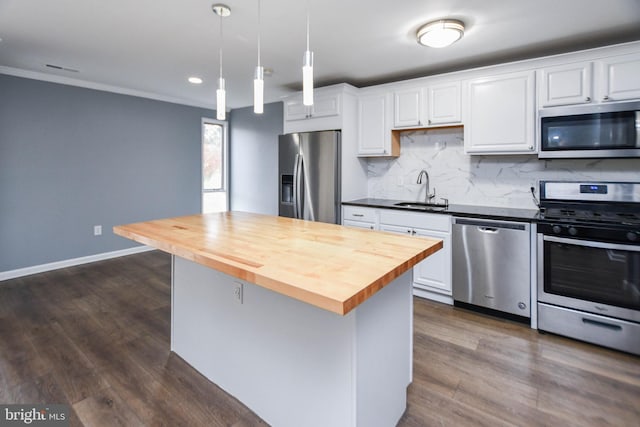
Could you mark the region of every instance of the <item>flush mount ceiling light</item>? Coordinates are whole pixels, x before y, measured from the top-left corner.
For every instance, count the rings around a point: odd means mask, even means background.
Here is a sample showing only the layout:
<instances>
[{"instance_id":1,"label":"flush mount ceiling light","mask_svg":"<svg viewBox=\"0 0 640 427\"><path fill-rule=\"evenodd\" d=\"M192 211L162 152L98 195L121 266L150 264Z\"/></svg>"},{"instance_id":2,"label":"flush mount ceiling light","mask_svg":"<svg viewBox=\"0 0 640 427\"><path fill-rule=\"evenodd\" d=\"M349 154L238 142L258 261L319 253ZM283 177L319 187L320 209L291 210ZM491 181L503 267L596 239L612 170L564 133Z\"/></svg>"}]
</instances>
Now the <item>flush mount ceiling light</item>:
<instances>
[{"instance_id":1,"label":"flush mount ceiling light","mask_svg":"<svg viewBox=\"0 0 640 427\"><path fill-rule=\"evenodd\" d=\"M198 85L203 83L203 81L201 78L197 77L193 76L195 77L189 77L188 80L189 83Z\"/></svg>"},{"instance_id":2,"label":"flush mount ceiling light","mask_svg":"<svg viewBox=\"0 0 640 427\"><path fill-rule=\"evenodd\" d=\"M420 44L431 47L440 48L448 46L461 39L464 33L464 25L461 21L449 19L445 19L429 23L419 28L417 32L417 39Z\"/></svg>"}]
</instances>

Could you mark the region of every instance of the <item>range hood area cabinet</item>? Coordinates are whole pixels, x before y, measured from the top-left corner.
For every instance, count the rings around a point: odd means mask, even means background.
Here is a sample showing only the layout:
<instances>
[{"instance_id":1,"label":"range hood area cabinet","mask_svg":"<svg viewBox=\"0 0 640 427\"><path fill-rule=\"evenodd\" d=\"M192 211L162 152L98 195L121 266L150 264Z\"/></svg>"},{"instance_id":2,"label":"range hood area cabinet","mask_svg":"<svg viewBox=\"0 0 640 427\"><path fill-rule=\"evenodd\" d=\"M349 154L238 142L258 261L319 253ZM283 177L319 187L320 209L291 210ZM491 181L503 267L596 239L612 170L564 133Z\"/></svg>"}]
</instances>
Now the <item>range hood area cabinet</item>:
<instances>
[{"instance_id":1,"label":"range hood area cabinet","mask_svg":"<svg viewBox=\"0 0 640 427\"><path fill-rule=\"evenodd\" d=\"M596 61L585 61L540 68L539 73L539 83L538 104L542 108L571 105L606 103L610 102L630 100L640 98L640 54L629 54L615 56Z\"/></svg>"},{"instance_id":2,"label":"range hood area cabinet","mask_svg":"<svg viewBox=\"0 0 640 427\"><path fill-rule=\"evenodd\" d=\"M517 72L477 78L465 81L463 90L464 122L464 148L465 154L536 154L535 131L535 70Z\"/></svg>"},{"instance_id":3,"label":"range hood area cabinet","mask_svg":"<svg viewBox=\"0 0 640 427\"><path fill-rule=\"evenodd\" d=\"M393 124L394 128L410 128L443 125L461 124L461 99L460 80L443 83L426 86L404 88L394 91L394 119Z\"/></svg>"}]
</instances>

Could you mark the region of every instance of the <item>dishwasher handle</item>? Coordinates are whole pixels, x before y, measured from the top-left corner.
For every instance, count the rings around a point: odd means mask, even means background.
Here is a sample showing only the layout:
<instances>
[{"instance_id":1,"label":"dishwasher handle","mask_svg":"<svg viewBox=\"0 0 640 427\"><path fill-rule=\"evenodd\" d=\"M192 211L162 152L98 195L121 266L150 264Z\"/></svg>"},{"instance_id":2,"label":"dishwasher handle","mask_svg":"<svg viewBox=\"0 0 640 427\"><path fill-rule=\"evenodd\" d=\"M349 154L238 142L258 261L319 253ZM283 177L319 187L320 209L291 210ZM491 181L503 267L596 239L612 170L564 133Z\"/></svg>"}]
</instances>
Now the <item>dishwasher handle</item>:
<instances>
[{"instance_id":1,"label":"dishwasher handle","mask_svg":"<svg viewBox=\"0 0 640 427\"><path fill-rule=\"evenodd\" d=\"M478 230L481 232L490 234L494 234L498 233L498 228L494 227L478 226Z\"/></svg>"},{"instance_id":2,"label":"dishwasher handle","mask_svg":"<svg viewBox=\"0 0 640 427\"><path fill-rule=\"evenodd\" d=\"M481 231L487 233L496 233L500 229L505 229L520 230L525 231L527 228L527 224L510 222L494 221L481 220L462 218L454 217L454 225L465 225L476 226Z\"/></svg>"}]
</instances>

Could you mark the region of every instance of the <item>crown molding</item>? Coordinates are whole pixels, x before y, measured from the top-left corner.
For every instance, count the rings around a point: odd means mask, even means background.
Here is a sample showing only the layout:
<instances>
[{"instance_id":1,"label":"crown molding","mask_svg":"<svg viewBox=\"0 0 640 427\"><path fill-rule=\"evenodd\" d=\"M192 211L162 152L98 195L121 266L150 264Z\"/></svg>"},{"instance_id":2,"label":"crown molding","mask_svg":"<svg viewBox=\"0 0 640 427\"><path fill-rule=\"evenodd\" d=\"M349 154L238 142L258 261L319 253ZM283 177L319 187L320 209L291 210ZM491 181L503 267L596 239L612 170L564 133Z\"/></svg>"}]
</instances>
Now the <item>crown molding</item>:
<instances>
[{"instance_id":1,"label":"crown molding","mask_svg":"<svg viewBox=\"0 0 640 427\"><path fill-rule=\"evenodd\" d=\"M4 66L0 66L0 74L4 74L24 78L37 80L60 84L73 86L137 97L178 104L195 107L215 110L215 105L194 102L189 100L178 98L147 92L126 88L83 80L28 70Z\"/></svg>"}]
</instances>

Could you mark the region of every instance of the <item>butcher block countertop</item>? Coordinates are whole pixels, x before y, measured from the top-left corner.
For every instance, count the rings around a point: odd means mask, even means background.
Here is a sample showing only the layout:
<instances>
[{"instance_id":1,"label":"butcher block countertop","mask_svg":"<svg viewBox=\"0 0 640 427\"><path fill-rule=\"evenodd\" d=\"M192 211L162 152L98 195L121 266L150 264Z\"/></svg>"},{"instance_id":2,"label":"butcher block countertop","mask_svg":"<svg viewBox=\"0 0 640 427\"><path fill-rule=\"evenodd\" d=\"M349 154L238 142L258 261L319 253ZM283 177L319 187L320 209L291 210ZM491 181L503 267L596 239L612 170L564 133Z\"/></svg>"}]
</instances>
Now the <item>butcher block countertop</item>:
<instances>
[{"instance_id":1,"label":"butcher block countertop","mask_svg":"<svg viewBox=\"0 0 640 427\"><path fill-rule=\"evenodd\" d=\"M226 212L170 218L117 226L113 229L116 234L198 263L246 281L341 315L346 314L419 262L442 247L442 240L423 237L412 237L382 232L349 228L337 225L243 212Z\"/></svg>"}]
</instances>

